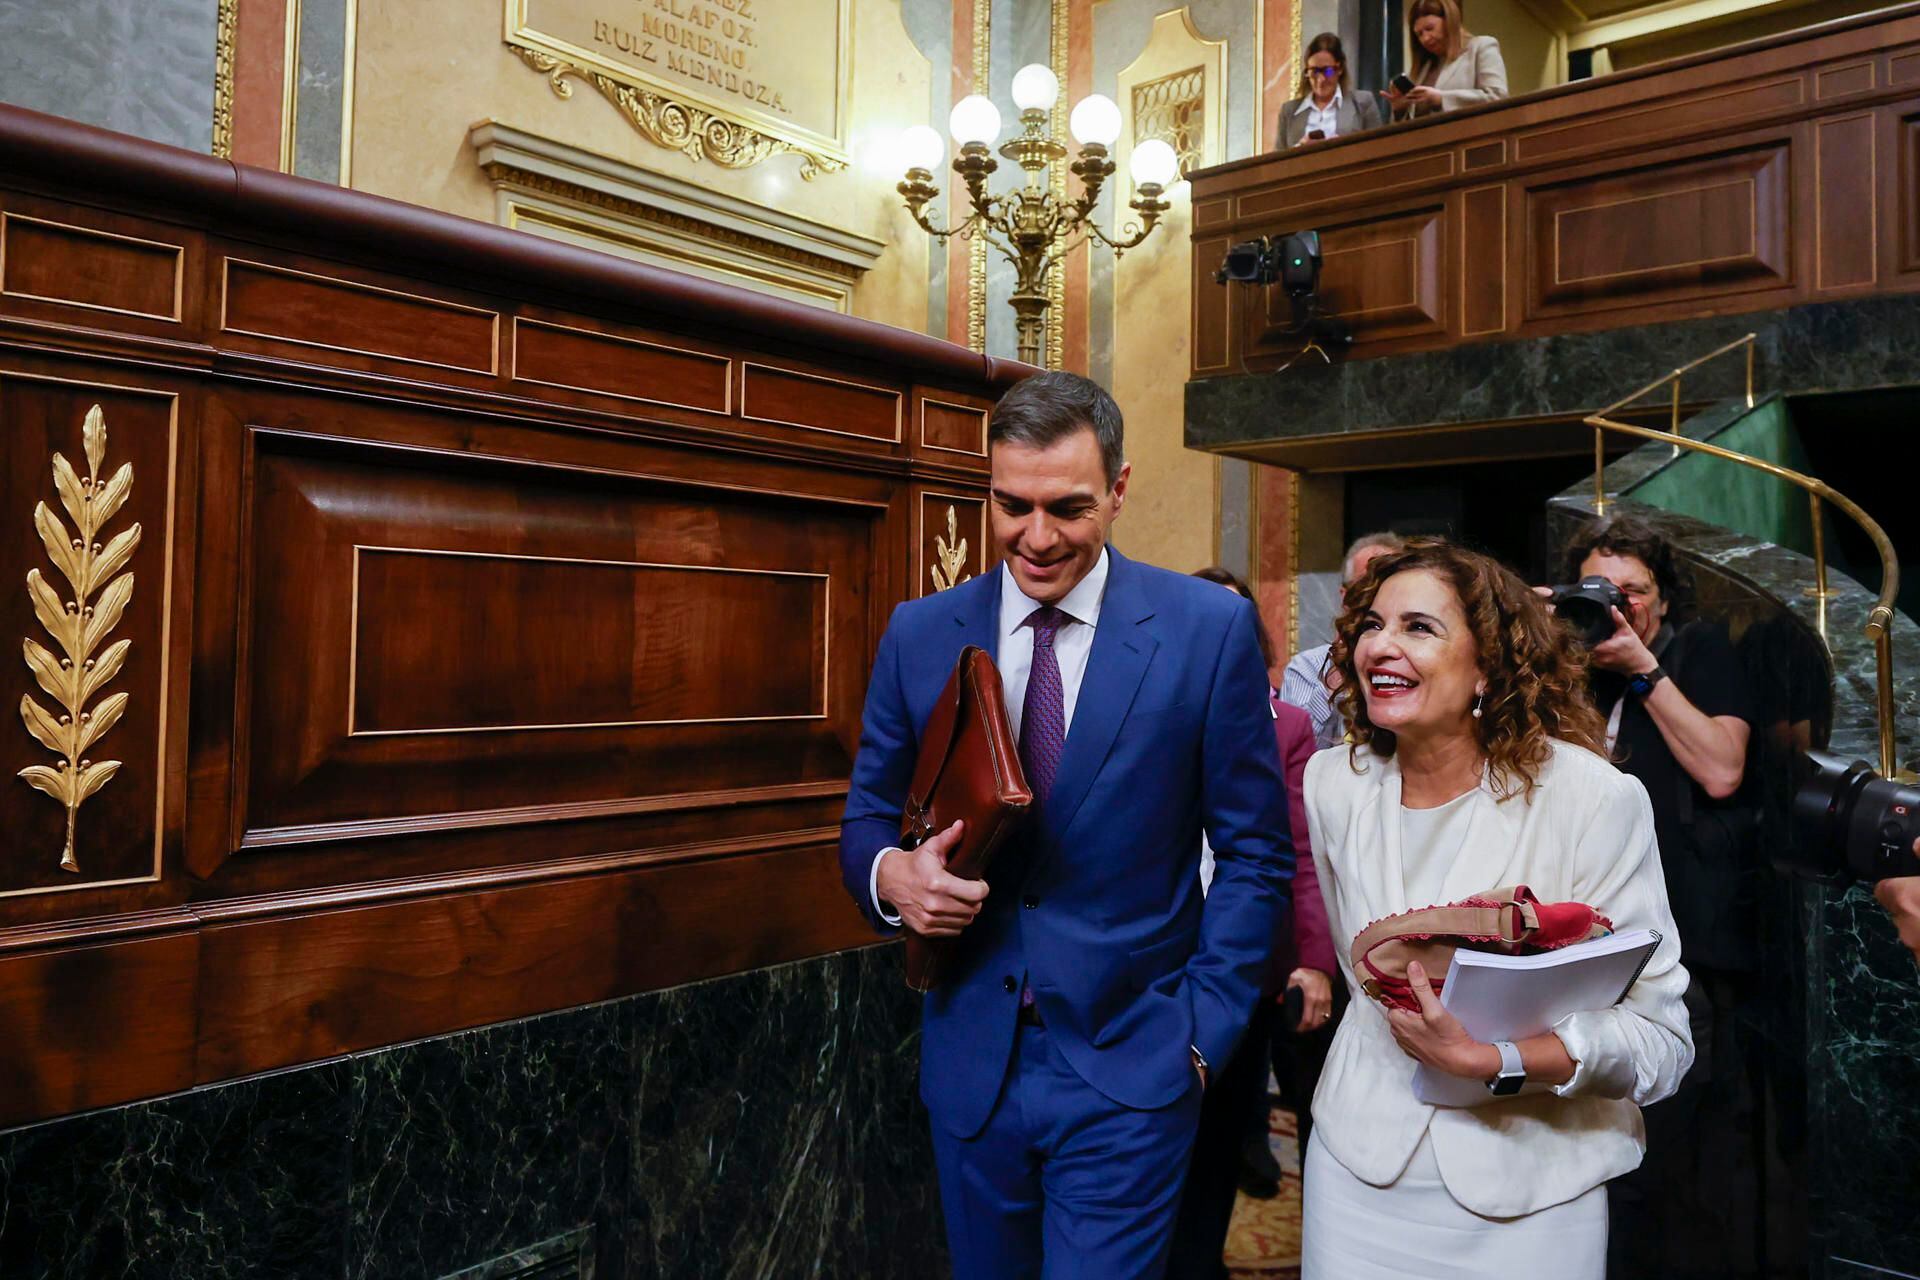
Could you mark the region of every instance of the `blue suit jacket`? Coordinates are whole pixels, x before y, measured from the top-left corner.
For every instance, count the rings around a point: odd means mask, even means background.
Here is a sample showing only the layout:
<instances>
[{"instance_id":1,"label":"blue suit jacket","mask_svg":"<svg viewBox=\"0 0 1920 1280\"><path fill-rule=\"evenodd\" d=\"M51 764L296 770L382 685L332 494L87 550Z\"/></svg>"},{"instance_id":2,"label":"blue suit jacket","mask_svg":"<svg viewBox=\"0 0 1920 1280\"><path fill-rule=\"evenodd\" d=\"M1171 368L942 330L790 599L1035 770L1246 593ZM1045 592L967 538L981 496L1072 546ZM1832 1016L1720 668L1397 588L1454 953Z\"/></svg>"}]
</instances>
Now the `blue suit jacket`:
<instances>
[{"instance_id":1,"label":"blue suit jacket","mask_svg":"<svg viewBox=\"0 0 1920 1280\"><path fill-rule=\"evenodd\" d=\"M991 895L964 937L954 974L924 1000L921 1093L936 1122L961 1138L980 1131L992 1111L1015 1038L1019 984L1027 980L1055 1044L1083 1079L1123 1106L1146 1109L1169 1105L1193 1084L1190 1044L1217 1070L1224 1066L1252 1014L1285 905L1293 854L1263 667L1250 604L1214 584L1128 561L1112 550L1100 618L1052 794L1029 822L1020 844L997 855ZM996 653L1002 569L959 586L896 608L876 656L840 840L846 888L882 931L869 899L869 872L876 852L898 842L900 818L922 731L964 644ZM1203 829L1217 860L1211 895L1203 900L1197 874Z\"/></svg>"}]
</instances>

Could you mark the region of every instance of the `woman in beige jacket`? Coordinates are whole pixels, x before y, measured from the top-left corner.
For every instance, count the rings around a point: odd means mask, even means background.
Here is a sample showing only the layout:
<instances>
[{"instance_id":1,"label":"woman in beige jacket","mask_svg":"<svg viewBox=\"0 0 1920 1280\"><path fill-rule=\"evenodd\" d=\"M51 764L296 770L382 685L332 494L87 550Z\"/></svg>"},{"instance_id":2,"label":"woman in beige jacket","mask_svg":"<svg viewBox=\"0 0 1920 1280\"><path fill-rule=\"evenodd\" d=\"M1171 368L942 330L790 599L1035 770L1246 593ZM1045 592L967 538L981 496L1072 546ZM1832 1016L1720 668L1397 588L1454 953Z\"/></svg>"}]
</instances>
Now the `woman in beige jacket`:
<instances>
[{"instance_id":1,"label":"woman in beige jacket","mask_svg":"<svg viewBox=\"0 0 1920 1280\"><path fill-rule=\"evenodd\" d=\"M1371 1280L1414 1275L1430 1280L1497 1275L1547 1259L1557 1280L1603 1280L1608 1232L1604 1182L1638 1165L1645 1145L1639 1109L1672 1093L1693 1058L1683 996L1687 984L1644 789L1603 756L1604 727L1586 694L1582 658L1528 587L1491 559L1441 542L1423 541L1377 559L1348 591L1333 650L1353 743L1318 753L1307 767L1305 791L1315 864L1352 1005L1336 1037L1316 1096L1305 1177L1303 1280ZM1545 1033L1507 1046L1475 1042L1433 996L1425 975L1414 978L1424 1013L1388 1012L1363 994L1347 959L1347 943L1375 919L1520 883L1546 900L1587 902L1623 929L1657 928L1663 939L1625 999L1615 1007L1573 1014ZM1421 1104L1411 1089L1416 1064L1482 1082L1512 1069L1515 1058L1527 1077L1522 1092L1467 1109Z\"/></svg>"},{"instance_id":2,"label":"woman in beige jacket","mask_svg":"<svg viewBox=\"0 0 1920 1280\"><path fill-rule=\"evenodd\" d=\"M1465 28L1457 0L1415 0L1407 12L1415 64L1411 76L1415 86L1403 95L1390 87L1384 95L1397 115L1421 116L1504 99L1508 96L1507 72L1495 37L1474 35Z\"/></svg>"}]
</instances>

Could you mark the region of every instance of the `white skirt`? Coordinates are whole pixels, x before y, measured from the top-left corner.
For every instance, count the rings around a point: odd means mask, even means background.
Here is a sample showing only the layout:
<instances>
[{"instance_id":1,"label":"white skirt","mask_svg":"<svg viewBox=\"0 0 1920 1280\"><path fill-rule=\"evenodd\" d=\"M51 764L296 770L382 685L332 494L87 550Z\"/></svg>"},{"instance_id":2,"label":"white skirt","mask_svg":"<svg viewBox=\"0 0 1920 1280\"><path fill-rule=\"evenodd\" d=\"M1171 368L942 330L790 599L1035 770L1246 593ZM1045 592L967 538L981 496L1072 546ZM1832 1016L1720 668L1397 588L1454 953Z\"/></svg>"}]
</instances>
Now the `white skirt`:
<instances>
[{"instance_id":1,"label":"white skirt","mask_svg":"<svg viewBox=\"0 0 1920 1280\"><path fill-rule=\"evenodd\" d=\"M1552 1260L1549 1269L1557 1280L1605 1280L1609 1209L1603 1184L1570 1201L1517 1218L1485 1218L1461 1206L1446 1189L1429 1137L1424 1135L1406 1170L1388 1187L1376 1187L1361 1180L1325 1151L1317 1129L1309 1143L1303 1174L1302 1280L1476 1280L1510 1273L1527 1260Z\"/></svg>"}]
</instances>

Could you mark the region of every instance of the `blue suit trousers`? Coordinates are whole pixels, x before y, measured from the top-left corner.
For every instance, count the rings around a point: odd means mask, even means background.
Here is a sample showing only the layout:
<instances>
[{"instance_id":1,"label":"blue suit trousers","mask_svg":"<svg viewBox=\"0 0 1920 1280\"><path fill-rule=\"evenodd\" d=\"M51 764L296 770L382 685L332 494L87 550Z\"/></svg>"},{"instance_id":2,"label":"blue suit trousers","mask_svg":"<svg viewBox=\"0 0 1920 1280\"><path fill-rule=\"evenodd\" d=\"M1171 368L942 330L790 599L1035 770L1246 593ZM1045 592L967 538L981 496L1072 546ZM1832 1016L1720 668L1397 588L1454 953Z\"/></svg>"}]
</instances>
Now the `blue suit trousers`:
<instances>
[{"instance_id":1,"label":"blue suit trousers","mask_svg":"<svg viewBox=\"0 0 1920 1280\"><path fill-rule=\"evenodd\" d=\"M1150 1110L1132 1109L1110 1099L1079 1075L1040 1027L1021 1025L1000 1096L983 1130L970 1139L957 1138L938 1123L931 1126L955 1280L1159 1280L1163 1276L1199 1118L1202 1090L1196 1073L1189 1090L1166 1106Z\"/></svg>"}]
</instances>

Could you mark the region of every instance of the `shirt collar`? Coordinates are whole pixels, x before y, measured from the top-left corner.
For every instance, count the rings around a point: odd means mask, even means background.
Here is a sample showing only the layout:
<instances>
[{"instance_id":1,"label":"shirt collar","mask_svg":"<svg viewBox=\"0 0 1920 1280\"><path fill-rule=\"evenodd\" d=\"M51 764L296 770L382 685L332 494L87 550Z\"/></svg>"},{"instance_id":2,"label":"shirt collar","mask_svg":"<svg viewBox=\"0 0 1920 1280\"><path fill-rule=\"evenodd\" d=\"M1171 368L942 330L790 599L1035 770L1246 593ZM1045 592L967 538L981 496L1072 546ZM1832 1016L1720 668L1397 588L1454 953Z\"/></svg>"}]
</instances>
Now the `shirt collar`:
<instances>
[{"instance_id":1,"label":"shirt collar","mask_svg":"<svg viewBox=\"0 0 1920 1280\"><path fill-rule=\"evenodd\" d=\"M1110 555L1104 546L1094 566L1057 606L1073 620L1090 628L1096 628L1110 569ZM1033 611L1044 606L1026 595L1020 588L1009 567L1003 563L1000 617L1000 634L1004 637L1013 635L1021 628Z\"/></svg>"},{"instance_id":2,"label":"shirt collar","mask_svg":"<svg viewBox=\"0 0 1920 1280\"><path fill-rule=\"evenodd\" d=\"M1302 114L1312 110L1320 110L1337 111L1342 102L1343 90L1336 88L1335 95L1326 108L1318 108L1310 94L1301 100L1301 104L1296 110L1296 114Z\"/></svg>"}]
</instances>

